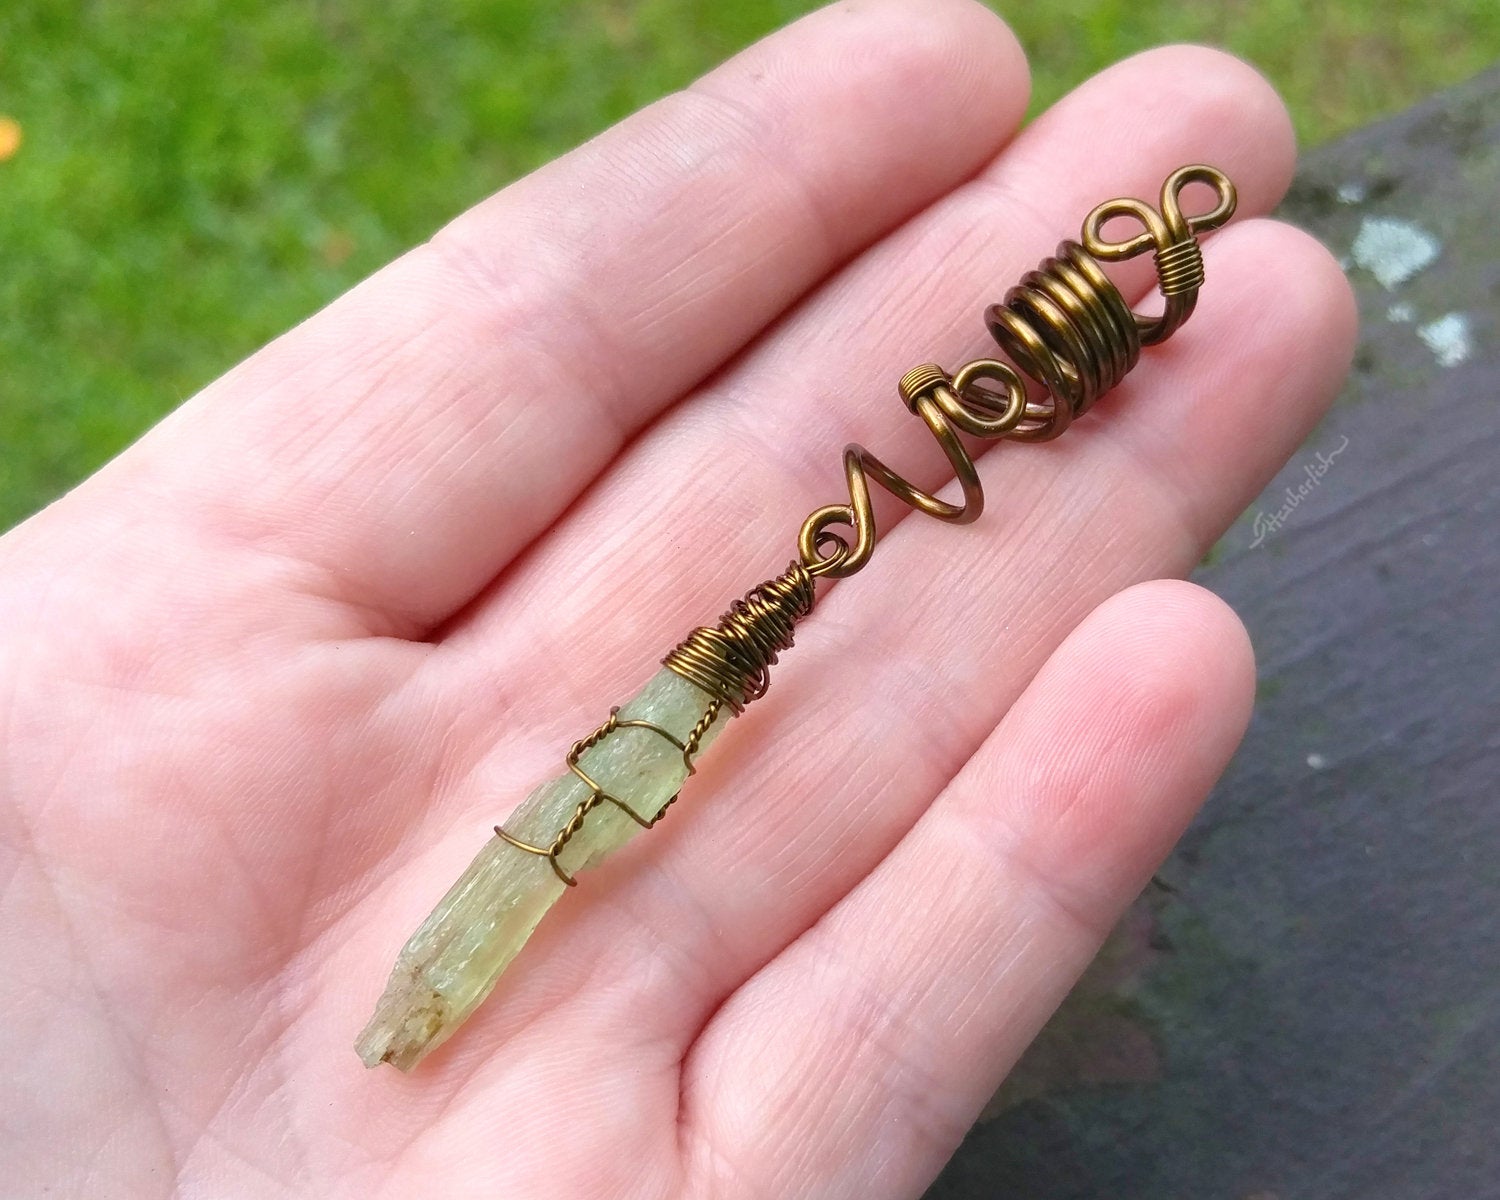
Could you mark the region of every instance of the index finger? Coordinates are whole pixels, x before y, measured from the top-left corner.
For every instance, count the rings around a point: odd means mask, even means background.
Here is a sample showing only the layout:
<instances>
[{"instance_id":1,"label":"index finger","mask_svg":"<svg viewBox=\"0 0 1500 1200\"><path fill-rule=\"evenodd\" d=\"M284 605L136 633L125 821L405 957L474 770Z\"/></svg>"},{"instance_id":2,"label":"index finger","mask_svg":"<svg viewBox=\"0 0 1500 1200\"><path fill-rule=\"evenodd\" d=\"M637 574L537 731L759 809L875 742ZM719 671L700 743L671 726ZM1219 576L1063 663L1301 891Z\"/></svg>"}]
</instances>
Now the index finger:
<instances>
[{"instance_id":1,"label":"index finger","mask_svg":"<svg viewBox=\"0 0 1500 1200\"><path fill-rule=\"evenodd\" d=\"M261 562L282 563L281 584L333 597L363 615L374 631L418 636L462 606L553 519L651 417L726 360L801 293L880 234L975 171L1016 128L1027 98L1025 63L1011 35L990 12L969 0L887 0L855 9L829 8L804 19L476 208L204 391L67 504L118 526L104 537L132 559L112 572L130 578L164 560L162 525L191 526L187 550L249 547ZM96 502L123 487L153 499L131 523Z\"/></svg>"}]
</instances>

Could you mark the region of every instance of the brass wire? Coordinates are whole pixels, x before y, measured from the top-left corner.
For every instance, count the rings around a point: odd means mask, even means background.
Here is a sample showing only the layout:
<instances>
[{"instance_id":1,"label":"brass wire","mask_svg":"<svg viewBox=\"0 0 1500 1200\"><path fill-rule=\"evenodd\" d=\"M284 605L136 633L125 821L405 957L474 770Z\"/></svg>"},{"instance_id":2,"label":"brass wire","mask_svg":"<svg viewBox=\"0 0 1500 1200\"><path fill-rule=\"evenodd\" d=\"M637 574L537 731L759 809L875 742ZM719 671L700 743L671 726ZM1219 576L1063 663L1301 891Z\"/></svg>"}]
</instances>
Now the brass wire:
<instances>
[{"instance_id":1,"label":"brass wire","mask_svg":"<svg viewBox=\"0 0 1500 1200\"><path fill-rule=\"evenodd\" d=\"M983 511L984 493L975 462L959 435L1037 443L1055 438L1134 368L1143 347L1166 341L1192 314L1205 274L1199 235L1225 224L1236 210L1236 189L1223 173L1206 165L1190 165L1177 169L1163 182L1158 208L1127 197L1096 206L1083 223L1080 241L1066 241L984 314L988 331L1009 360L979 358L950 375L935 363L920 364L903 375L897 387L908 408L924 422L946 457L960 486L961 502L948 502L901 476L860 444L846 446L843 460L849 503L822 506L808 515L798 534L799 560L734 603L716 625L695 628L662 662L711 697L706 712L684 742L649 721L619 720L617 708L593 734L573 745L566 764L590 791L549 845L529 845L496 826L496 834L518 849L546 857L564 884L576 884L558 858L595 808L610 802L647 829L660 820L676 795L649 821L601 786L580 766L580 755L624 726L650 728L680 750L690 776L700 742L726 705L736 716L768 689L770 668L792 643L795 625L814 608L818 577L846 578L868 563L877 538L870 486L873 481L917 511L954 525L973 522ZM1101 265L1134 259L1150 250L1164 307L1156 317L1134 312ZM1180 194L1195 182L1213 189L1215 206L1199 215L1185 215ZM1104 237L1104 225L1121 218L1140 224L1141 232L1118 242Z\"/></svg>"}]
</instances>

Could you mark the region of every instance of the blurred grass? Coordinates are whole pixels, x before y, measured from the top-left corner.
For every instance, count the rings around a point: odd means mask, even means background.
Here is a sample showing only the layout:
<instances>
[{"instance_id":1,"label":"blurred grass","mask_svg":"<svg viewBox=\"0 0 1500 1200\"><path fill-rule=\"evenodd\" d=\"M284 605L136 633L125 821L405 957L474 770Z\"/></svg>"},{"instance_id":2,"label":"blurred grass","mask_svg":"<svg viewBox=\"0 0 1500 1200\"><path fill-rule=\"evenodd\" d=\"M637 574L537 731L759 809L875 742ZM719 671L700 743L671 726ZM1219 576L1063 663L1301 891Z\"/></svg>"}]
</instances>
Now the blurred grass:
<instances>
[{"instance_id":1,"label":"blurred grass","mask_svg":"<svg viewBox=\"0 0 1500 1200\"><path fill-rule=\"evenodd\" d=\"M800 0L455 0L442 5L399 0L361 6L323 2L17 0L0 11L0 114L20 124L22 142L0 167L0 530L37 508L101 463L187 394L485 194L812 6ZM1254 61L1284 91L1305 142L1316 142L1399 108L1500 58L1500 5L1491 0L1436 0L1420 7L1375 0L1057 0L1044 4L997 0L1032 54L1037 108L1107 63L1152 44L1181 39L1215 41Z\"/></svg>"}]
</instances>

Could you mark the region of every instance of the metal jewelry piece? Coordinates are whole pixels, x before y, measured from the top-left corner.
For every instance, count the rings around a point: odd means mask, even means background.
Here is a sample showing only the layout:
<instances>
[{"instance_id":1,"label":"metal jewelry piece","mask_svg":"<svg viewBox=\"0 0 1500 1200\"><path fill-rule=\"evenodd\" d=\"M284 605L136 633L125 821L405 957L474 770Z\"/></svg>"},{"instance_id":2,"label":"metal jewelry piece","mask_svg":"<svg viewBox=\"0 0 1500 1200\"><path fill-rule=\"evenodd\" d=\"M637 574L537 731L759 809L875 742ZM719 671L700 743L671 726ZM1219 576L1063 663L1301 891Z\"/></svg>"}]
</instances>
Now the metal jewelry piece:
<instances>
[{"instance_id":1,"label":"metal jewelry piece","mask_svg":"<svg viewBox=\"0 0 1500 1200\"><path fill-rule=\"evenodd\" d=\"M849 501L818 508L805 519L797 539L798 558L781 575L754 588L714 625L698 628L670 652L647 687L566 754L566 773L535 790L490 840L402 950L376 1011L355 1045L367 1067L384 1061L407 1070L449 1036L487 995L553 902L576 883L576 874L660 819L694 769L695 760L734 715L765 693L776 657L792 645L795 626L814 608L817 579L847 577L867 565L877 540L870 486L873 482L924 514L959 525L980 516L985 498L974 460L959 435L1036 443L1056 437L1131 370L1143 348L1168 339L1192 313L1205 276L1198 236L1230 220L1237 197L1230 179L1212 167L1192 164L1170 174L1162 188L1158 210L1135 198L1110 200L1087 215L1079 242L1069 240L985 313L988 330L1010 361L977 358L950 375L934 363L915 366L899 381L900 396L937 439L960 484L962 501L956 505L918 488L860 445L846 447L843 462ZM1151 251L1164 310L1152 318L1134 313L1100 264L1125 261ZM1206 184L1216 194L1213 209L1195 217L1184 214L1180 195L1192 183ZM1103 226L1118 218L1138 223L1142 231L1121 242L1106 239Z\"/></svg>"}]
</instances>

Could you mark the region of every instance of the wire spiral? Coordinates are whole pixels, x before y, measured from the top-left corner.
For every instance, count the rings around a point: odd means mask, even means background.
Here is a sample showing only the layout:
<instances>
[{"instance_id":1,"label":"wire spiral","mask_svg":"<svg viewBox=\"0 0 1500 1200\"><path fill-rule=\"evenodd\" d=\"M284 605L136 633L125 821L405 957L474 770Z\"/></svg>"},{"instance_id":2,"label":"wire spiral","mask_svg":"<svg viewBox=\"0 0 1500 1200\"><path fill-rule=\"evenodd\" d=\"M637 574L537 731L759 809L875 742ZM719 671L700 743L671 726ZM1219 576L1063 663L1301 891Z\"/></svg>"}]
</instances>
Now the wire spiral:
<instances>
[{"instance_id":1,"label":"wire spiral","mask_svg":"<svg viewBox=\"0 0 1500 1200\"><path fill-rule=\"evenodd\" d=\"M953 524L967 524L980 516L985 498L974 460L958 435L1033 442L1054 439L1135 366L1142 348L1168 339L1192 313L1205 275L1198 235L1227 223L1237 206L1234 185L1212 166L1190 165L1173 172L1163 183L1158 209L1131 197L1111 200L1095 208L1084 221L1080 241L1067 241L984 314L989 332L1010 361L977 358L951 376L934 364L922 364L904 375L898 387L907 406L924 421L947 458L961 487L962 503L950 504L902 477L864 447L852 443L843 453L849 503L822 506L807 517L798 537L801 563L812 577L846 577L865 566L873 550L876 534L870 487L872 481L918 511ZM1134 258L1151 250L1164 307L1157 317L1135 313L1100 265ZM1213 188L1217 202L1208 212L1190 217L1182 211L1181 192L1195 182ZM1104 237L1103 226L1117 218L1138 222L1143 231L1120 242ZM1029 396L1025 376L1035 383L1037 395Z\"/></svg>"}]
</instances>

